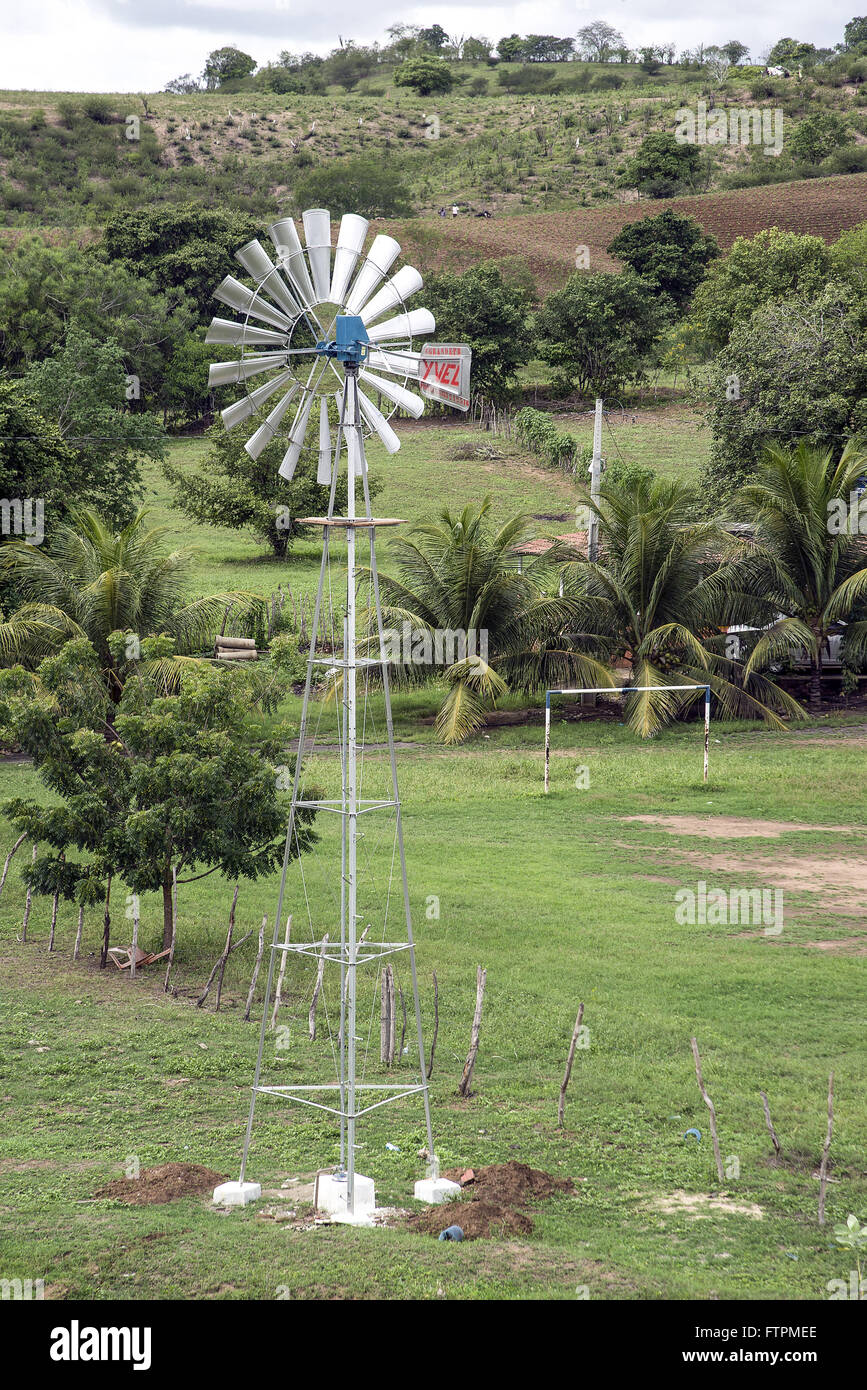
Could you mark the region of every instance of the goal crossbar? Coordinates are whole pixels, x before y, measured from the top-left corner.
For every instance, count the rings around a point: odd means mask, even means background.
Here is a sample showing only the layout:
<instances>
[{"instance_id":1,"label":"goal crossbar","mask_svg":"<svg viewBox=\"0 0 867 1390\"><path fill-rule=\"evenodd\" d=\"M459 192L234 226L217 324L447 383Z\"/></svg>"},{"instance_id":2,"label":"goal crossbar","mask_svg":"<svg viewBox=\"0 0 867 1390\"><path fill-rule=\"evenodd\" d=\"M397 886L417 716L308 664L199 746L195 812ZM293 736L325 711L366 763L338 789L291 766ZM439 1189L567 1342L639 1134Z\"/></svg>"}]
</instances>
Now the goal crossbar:
<instances>
[{"instance_id":1,"label":"goal crossbar","mask_svg":"<svg viewBox=\"0 0 867 1390\"><path fill-rule=\"evenodd\" d=\"M546 689L545 712L544 790L547 795L549 788L550 752L551 705L551 695L618 695L640 693L655 691L704 691L704 752L703 781L707 784L709 768L709 744L711 688L709 684L677 684L638 687L634 686L612 687L556 688Z\"/></svg>"}]
</instances>

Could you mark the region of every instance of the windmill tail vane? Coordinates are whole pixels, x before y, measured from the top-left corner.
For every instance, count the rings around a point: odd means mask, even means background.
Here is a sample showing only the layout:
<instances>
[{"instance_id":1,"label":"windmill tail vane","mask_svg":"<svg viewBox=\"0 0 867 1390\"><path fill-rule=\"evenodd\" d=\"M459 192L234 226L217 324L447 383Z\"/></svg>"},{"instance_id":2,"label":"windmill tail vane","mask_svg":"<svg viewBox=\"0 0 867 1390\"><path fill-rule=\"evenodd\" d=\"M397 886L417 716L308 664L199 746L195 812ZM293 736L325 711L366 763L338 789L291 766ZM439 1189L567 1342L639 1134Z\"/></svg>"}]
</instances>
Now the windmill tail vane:
<instances>
[{"instance_id":1,"label":"windmill tail vane","mask_svg":"<svg viewBox=\"0 0 867 1390\"><path fill-rule=\"evenodd\" d=\"M380 232L365 251L369 222L355 213L342 216L333 249L330 212L313 208L302 214L304 244L292 219L282 218L268 229L274 257L255 239L235 254L253 287L227 275L214 293L238 318L213 318L206 342L241 349L236 360L210 366L210 387L243 386L243 395L220 412L227 430L245 424L252 430L243 447L253 460L277 440L284 449L278 475L289 483L301 463L329 490L327 514L297 521L323 527L322 557L313 617L287 830L254 1076L239 1181L219 1186L214 1200L239 1205L259 1197L261 1185L245 1180L258 1098L272 1096L330 1115L339 1121L340 1157L335 1171L318 1179L318 1206L336 1220L369 1224L375 1202L373 1180L356 1172L358 1121L401 1097L421 1097L430 1167L415 1195L437 1201L451 1185L439 1179L434 1147L401 812L388 669L375 542L376 529L400 524L400 519L373 517L364 444L375 435L390 455L401 448L392 420L398 410L419 419L427 399L468 410L471 352L465 345L423 342L436 328L430 311L406 306L423 284L420 273L407 264L391 273L401 251L397 240ZM264 1079L267 1032L276 1021L285 971L313 967L318 969L310 1016L313 1020L326 965L336 966L331 1008L339 1021L335 1040L329 1019L335 1079L320 1081L321 1064L309 1057L312 1083ZM381 992L384 1039L388 1016L393 1034L394 969L408 961L417 1050L413 1078L397 1084L392 1073L367 1081L367 1055L359 1058L359 987L364 978ZM316 691L324 666L340 677L338 796L307 796L301 773ZM325 813L340 826L321 899L311 894L300 843L300 819ZM369 677L377 673L385 721L385 784L378 796L366 795ZM319 652L333 559L344 536L341 570L346 612L338 657ZM366 531L369 554L366 572L379 655L359 656L357 625L357 548ZM374 883L366 827L371 816L390 817L392 846L385 887ZM346 514L335 513L340 465L346 457ZM400 928L389 924L394 878L402 907ZM307 932L290 939L290 925L296 913L307 916ZM382 939L369 939L377 903L382 910Z\"/></svg>"}]
</instances>

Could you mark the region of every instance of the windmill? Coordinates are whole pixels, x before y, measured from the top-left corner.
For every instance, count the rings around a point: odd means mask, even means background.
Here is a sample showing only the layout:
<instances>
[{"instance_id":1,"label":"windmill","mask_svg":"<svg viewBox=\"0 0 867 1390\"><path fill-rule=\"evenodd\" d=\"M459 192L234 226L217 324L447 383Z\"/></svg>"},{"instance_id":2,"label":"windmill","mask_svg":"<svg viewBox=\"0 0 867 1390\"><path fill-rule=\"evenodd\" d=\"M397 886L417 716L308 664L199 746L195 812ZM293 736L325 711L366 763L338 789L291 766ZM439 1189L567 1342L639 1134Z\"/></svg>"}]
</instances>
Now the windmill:
<instances>
[{"instance_id":1,"label":"windmill","mask_svg":"<svg viewBox=\"0 0 867 1390\"><path fill-rule=\"evenodd\" d=\"M439 1179L434 1151L398 784L388 668L375 548L376 528L398 525L399 519L373 517L364 441L375 435L391 455L401 447L390 420L398 409L420 418L427 397L466 411L469 405L470 350L466 346L417 342L435 330L434 316L425 308L407 309L407 302L422 286L422 276L408 264L391 273L401 251L397 240L380 232L365 251L369 221L353 213L342 216L333 252L330 212L314 208L303 213L304 245L291 218L280 219L268 229L274 257L255 239L235 254L253 286L227 275L214 293L237 317L213 319L205 341L241 349L237 359L210 366L209 386L243 385L243 395L221 412L225 428L256 425L243 447L254 461L274 440L286 445L278 473L289 482L306 456L329 493L327 515L297 520L324 528L322 555L313 619L284 856L272 938L258 1049L239 1180L218 1186L213 1200L239 1206L260 1196L260 1185L245 1179L258 1097L267 1095L325 1112L340 1121L340 1160L334 1172L318 1178L318 1205L341 1221L368 1222L374 1205L374 1182L356 1172L357 1125L362 1116L395 1100L414 1096L422 1100L430 1166L427 1178L416 1184L416 1196L437 1201L456 1186ZM277 961L278 997L287 961L318 965L312 1019L325 966L337 966L339 1012L334 1081L264 1083L263 1066ZM359 1071L358 975L396 957L408 958L420 1072L410 1082L366 1081ZM287 901L287 880L300 806L337 819L340 834L330 875L333 908L312 905L306 879L302 885L310 939L279 938ZM384 914L389 917L393 876L399 878L403 922L399 937L383 922L383 940L367 940L371 911L360 853L367 853L361 819L386 812L393 821L393 847ZM302 769L314 692L325 676L338 700L339 777L331 797L304 788ZM387 747L387 789L378 796L363 796L364 752L371 674L381 682ZM319 650L332 565L339 553L345 537L345 618L339 643L332 626L330 655ZM357 582L359 533L368 535L369 559L366 574L373 655L359 654ZM336 510L342 462L345 468L345 515ZM379 983L385 1015L385 981Z\"/></svg>"}]
</instances>

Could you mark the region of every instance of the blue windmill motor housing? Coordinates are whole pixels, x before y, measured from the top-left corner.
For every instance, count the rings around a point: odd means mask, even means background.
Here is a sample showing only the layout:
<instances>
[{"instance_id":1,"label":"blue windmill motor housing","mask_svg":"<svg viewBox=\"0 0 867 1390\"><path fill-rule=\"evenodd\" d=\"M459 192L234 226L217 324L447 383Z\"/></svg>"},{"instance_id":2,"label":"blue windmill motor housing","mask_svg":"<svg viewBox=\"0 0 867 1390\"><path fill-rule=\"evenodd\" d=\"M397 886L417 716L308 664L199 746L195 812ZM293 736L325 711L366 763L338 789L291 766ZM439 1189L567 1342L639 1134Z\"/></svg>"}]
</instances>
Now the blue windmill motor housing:
<instances>
[{"instance_id":1,"label":"blue windmill motor housing","mask_svg":"<svg viewBox=\"0 0 867 1390\"><path fill-rule=\"evenodd\" d=\"M317 344L317 352L347 364L360 365L367 357L370 343L362 318L356 315L338 315L336 319L336 339L332 342L322 341Z\"/></svg>"}]
</instances>

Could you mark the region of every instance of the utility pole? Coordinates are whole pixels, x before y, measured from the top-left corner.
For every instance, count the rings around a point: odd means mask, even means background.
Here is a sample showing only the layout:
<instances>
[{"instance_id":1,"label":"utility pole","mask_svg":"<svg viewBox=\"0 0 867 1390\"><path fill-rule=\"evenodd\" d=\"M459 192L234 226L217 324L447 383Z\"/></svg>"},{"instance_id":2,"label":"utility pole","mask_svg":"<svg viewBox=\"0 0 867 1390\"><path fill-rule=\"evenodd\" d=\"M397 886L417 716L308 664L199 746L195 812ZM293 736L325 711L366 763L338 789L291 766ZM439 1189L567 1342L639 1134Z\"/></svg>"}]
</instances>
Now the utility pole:
<instances>
[{"instance_id":1,"label":"utility pole","mask_svg":"<svg viewBox=\"0 0 867 1390\"><path fill-rule=\"evenodd\" d=\"M603 399L597 396L595 406L593 454L589 470L591 478L590 495L592 504L598 502L603 460L601 454L602 419ZM588 530L588 559L594 563L597 559L598 547L598 516L591 509Z\"/></svg>"}]
</instances>

